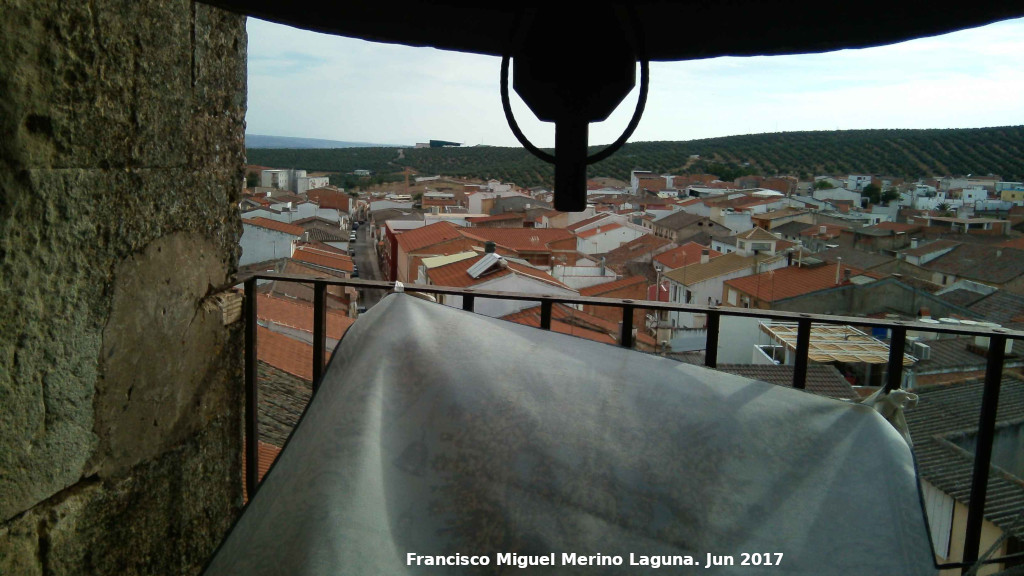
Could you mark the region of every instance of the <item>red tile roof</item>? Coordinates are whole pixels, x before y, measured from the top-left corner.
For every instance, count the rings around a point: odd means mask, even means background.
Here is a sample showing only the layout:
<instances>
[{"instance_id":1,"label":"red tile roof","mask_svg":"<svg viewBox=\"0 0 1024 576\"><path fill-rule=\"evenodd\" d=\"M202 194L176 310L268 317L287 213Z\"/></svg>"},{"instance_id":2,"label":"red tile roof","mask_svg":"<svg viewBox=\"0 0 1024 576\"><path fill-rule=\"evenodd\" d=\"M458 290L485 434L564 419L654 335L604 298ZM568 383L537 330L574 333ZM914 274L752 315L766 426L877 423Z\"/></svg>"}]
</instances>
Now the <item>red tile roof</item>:
<instances>
[{"instance_id":1,"label":"red tile roof","mask_svg":"<svg viewBox=\"0 0 1024 576\"><path fill-rule=\"evenodd\" d=\"M311 382L312 380L313 356L313 347L309 344L275 332L263 327L257 327L257 359L275 368Z\"/></svg>"},{"instance_id":2,"label":"red tile roof","mask_svg":"<svg viewBox=\"0 0 1024 576\"><path fill-rule=\"evenodd\" d=\"M450 240L455 239L459 237L459 228L447 221L441 221L429 225L414 229L409 230L397 235L396 238L399 247L407 253L436 244Z\"/></svg>"},{"instance_id":3,"label":"red tile roof","mask_svg":"<svg viewBox=\"0 0 1024 576\"><path fill-rule=\"evenodd\" d=\"M606 262L607 266L616 268L630 261L643 258L647 255L671 242L667 239L656 236L652 234L643 234L637 238L621 245L617 248L605 254Z\"/></svg>"},{"instance_id":4,"label":"red tile roof","mask_svg":"<svg viewBox=\"0 0 1024 576\"><path fill-rule=\"evenodd\" d=\"M355 267L352 258L347 255L313 247L309 245L301 245L296 247L293 257L294 260L332 269L351 273Z\"/></svg>"},{"instance_id":5,"label":"red tile roof","mask_svg":"<svg viewBox=\"0 0 1024 576\"><path fill-rule=\"evenodd\" d=\"M871 228L883 230L890 230L898 232L908 232L922 229L920 225L894 222L881 222L870 227Z\"/></svg>"},{"instance_id":6,"label":"red tile roof","mask_svg":"<svg viewBox=\"0 0 1024 576\"><path fill-rule=\"evenodd\" d=\"M1024 250L1024 237L1013 239L1002 243L998 246Z\"/></svg>"},{"instance_id":7,"label":"red tile roof","mask_svg":"<svg viewBox=\"0 0 1024 576\"><path fill-rule=\"evenodd\" d=\"M524 213L505 213L489 216L466 217L466 221L474 223L500 221L507 220L524 220Z\"/></svg>"},{"instance_id":8,"label":"red tile roof","mask_svg":"<svg viewBox=\"0 0 1024 576\"><path fill-rule=\"evenodd\" d=\"M817 237L823 236L831 238L838 236L845 230L851 230L848 226L833 224L822 224L820 225L811 225L801 230L800 235L802 236ZM825 227L825 232L821 234L821 228Z\"/></svg>"},{"instance_id":9,"label":"red tile roof","mask_svg":"<svg viewBox=\"0 0 1024 576\"><path fill-rule=\"evenodd\" d=\"M314 321L314 308L308 303L283 299L266 294L259 297L257 301L257 315L258 319L312 334ZM339 311L327 309L327 338L338 341L355 321Z\"/></svg>"},{"instance_id":10,"label":"red tile roof","mask_svg":"<svg viewBox=\"0 0 1024 576\"><path fill-rule=\"evenodd\" d=\"M609 216L606 214L598 214L594 216L577 222L571 225L566 227L566 230L572 231L574 232L579 229L588 225L599 221L604 219Z\"/></svg>"},{"instance_id":11,"label":"red tile roof","mask_svg":"<svg viewBox=\"0 0 1024 576\"><path fill-rule=\"evenodd\" d=\"M577 233L577 238L588 238L598 234L603 233L623 227L618 223L609 223L611 224L601 225L582 232Z\"/></svg>"},{"instance_id":12,"label":"red tile roof","mask_svg":"<svg viewBox=\"0 0 1024 576\"><path fill-rule=\"evenodd\" d=\"M606 293L639 284L647 285L647 280L639 276L630 276L618 280L593 286L583 288L579 291L581 296L599 296Z\"/></svg>"},{"instance_id":13,"label":"red tile roof","mask_svg":"<svg viewBox=\"0 0 1024 576\"><path fill-rule=\"evenodd\" d=\"M560 240L570 239L574 237L572 233L565 229L543 228L539 229L533 228L463 228L459 230L464 236L481 241L493 241L498 245L519 252L534 252L550 250L550 244Z\"/></svg>"},{"instance_id":14,"label":"red tile roof","mask_svg":"<svg viewBox=\"0 0 1024 576\"><path fill-rule=\"evenodd\" d=\"M662 253L654 257L654 261L663 265L669 269L675 269L683 266L700 262L703 250L709 250L709 255L711 259L721 255L718 251L712 250L702 245L695 242L689 242L674 249Z\"/></svg>"},{"instance_id":15,"label":"red tile roof","mask_svg":"<svg viewBox=\"0 0 1024 576\"><path fill-rule=\"evenodd\" d=\"M319 241L311 241L307 242L299 242L296 247L333 254L348 256L348 252L344 250Z\"/></svg>"},{"instance_id":16,"label":"red tile roof","mask_svg":"<svg viewBox=\"0 0 1024 576\"><path fill-rule=\"evenodd\" d=\"M428 270L428 276L432 284L441 286L460 287L466 287L480 284L515 273L532 278L557 287L571 290L570 288L543 271L506 260L507 267L486 274L474 279L468 273L469 268L478 262L484 255L478 257L470 258Z\"/></svg>"},{"instance_id":17,"label":"red tile roof","mask_svg":"<svg viewBox=\"0 0 1024 576\"><path fill-rule=\"evenodd\" d=\"M258 450L258 463L257 468L259 481L261 481L267 473L281 451L281 448L258 440L257 446ZM248 488L243 481L243 495L244 501L248 501ZM245 449L242 452L242 469L246 470L246 458Z\"/></svg>"},{"instance_id":18,"label":"red tile roof","mask_svg":"<svg viewBox=\"0 0 1024 576\"><path fill-rule=\"evenodd\" d=\"M307 198L316 202L320 208L324 208L335 209L347 212L349 209L349 195L336 190L325 188L318 188L307 191Z\"/></svg>"},{"instance_id":19,"label":"red tile roof","mask_svg":"<svg viewBox=\"0 0 1024 576\"><path fill-rule=\"evenodd\" d=\"M725 284L763 301L772 302L803 295L835 287L849 284L845 279L846 270L850 270L852 276L865 275L877 278L881 276L844 265L840 269L838 285L835 280L837 265L830 264L811 268L792 266L776 270L726 281Z\"/></svg>"},{"instance_id":20,"label":"red tile roof","mask_svg":"<svg viewBox=\"0 0 1024 576\"><path fill-rule=\"evenodd\" d=\"M577 326L558 320L553 317L551 324L551 330L559 333L571 335L594 341L610 344L616 344L616 339L609 335L604 333ZM539 307L536 307L502 317L502 319L529 326L540 328Z\"/></svg>"},{"instance_id":21,"label":"red tile roof","mask_svg":"<svg viewBox=\"0 0 1024 576\"><path fill-rule=\"evenodd\" d=\"M943 250L955 248L961 243L951 240L937 240L935 241L920 245L916 248L912 248L900 251L903 255L922 256Z\"/></svg>"},{"instance_id":22,"label":"red tile roof","mask_svg":"<svg viewBox=\"0 0 1024 576\"><path fill-rule=\"evenodd\" d=\"M262 217L254 217L256 218L243 219L243 224L248 224L263 228L285 233L300 237L305 233L305 229L300 226L281 222Z\"/></svg>"},{"instance_id":23,"label":"red tile roof","mask_svg":"<svg viewBox=\"0 0 1024 576\"><path fill-rule=\"evenodd\" d=\"M303 265L296 261L290 259L285 262L285 266L283 272L289 274L303 274L317 277L320 276L331 276L339 278L344 278L347 276L339 271L335 271L318 269Z\"/></svg>"}]
</instances>

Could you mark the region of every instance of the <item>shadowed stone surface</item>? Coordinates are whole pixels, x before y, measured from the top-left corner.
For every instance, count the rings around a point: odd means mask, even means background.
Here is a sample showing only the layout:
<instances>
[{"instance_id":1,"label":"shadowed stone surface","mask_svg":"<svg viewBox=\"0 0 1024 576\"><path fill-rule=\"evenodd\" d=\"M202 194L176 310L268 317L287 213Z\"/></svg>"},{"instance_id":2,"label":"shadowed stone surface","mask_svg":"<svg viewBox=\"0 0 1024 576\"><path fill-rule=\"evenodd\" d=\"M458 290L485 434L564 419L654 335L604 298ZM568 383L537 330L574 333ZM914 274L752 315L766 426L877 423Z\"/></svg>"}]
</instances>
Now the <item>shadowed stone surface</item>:
<instances>
[{"instance_id":1,"label":"shadowed stone surface","mask_svg":"<svg viewBox=\"0 0 1024 576\"><path fill-rule=\"evenodd\" d=\"M241 226L235 207L244 176L245 18L185 0L97 0L79 3L31 0L0 0L0 177L0 435L0 574L194 574L228 527L240 502L241 326L223 326L218 315L203 311L202 299L225 288L237 264Z\"/></svg>"}]
</instances>

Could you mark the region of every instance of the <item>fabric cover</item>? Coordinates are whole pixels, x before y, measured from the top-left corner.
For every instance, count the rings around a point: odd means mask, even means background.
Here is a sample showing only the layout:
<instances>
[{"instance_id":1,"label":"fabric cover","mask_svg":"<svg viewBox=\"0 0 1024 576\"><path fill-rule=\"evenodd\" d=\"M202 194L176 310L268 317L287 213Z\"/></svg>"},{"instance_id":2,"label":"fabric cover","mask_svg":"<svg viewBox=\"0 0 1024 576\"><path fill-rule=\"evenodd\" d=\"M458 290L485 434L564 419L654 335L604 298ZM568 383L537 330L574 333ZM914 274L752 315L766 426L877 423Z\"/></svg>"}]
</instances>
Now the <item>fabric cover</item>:
<instances>
[{"instance_id":1,"label":"fabric cover","mask_svg":"<svg viewBox=\"0 0 1024 576\"><path fill-rule=\"evenodd\" d=\"M725 574L935 574L910 451L900 436L875 410L633 351L485 317L395 293L357 320L334 353L320 388L276 463L209 565L206 575L471 574L518 573L515 566L497 565L498 554L555 555L555 566L529 566L530 574L632 574L649 567L629 564L651 556L689 556L703 569L708 554L733 557L735 565L704 571ZM407 565L407 554L489 556L486 567ZM620 556L622 566L564 565L562 554ZM742 566L742 553L782 553L781 566ZM687 573L691 568L668 568L671 573Z\"/></svg>"}]
</instances>

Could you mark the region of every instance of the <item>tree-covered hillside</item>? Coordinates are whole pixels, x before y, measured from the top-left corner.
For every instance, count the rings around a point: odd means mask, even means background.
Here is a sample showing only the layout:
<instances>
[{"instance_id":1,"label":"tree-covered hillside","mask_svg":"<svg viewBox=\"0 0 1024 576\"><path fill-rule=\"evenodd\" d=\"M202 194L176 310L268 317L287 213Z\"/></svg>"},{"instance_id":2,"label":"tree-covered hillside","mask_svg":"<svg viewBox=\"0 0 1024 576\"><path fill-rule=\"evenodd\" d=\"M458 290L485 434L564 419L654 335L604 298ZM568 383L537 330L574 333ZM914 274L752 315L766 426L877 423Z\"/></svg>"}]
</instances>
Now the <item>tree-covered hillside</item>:
<instances>
[{"instance_id":1,"label":"tree-covered hillside","mask_svg":"<svg viewBox=\"0 0 1024 576\"><path fill-rule=\"evenodd\" d=\"M634 168L674 174L711 172L730 179L740 174L789 175L806 178L819 174L865 173L910 178L939 175L996 174L1007 180L1024 180L1024 126L972 129L815 131L749 135L676 142L643 142L627 144L612 157L589 168L590 175L627 179ZM404 149L401 156L396 148L374 148L315 150L248 149L248 161L253 164L318 171L350 172L359 168L382 174L401 172L407 165L422 174L438 174L460 177L494 178L523 186L552 185L554 169L519 148L469 147L463 148Z\"/></svg>"}]
</instances>

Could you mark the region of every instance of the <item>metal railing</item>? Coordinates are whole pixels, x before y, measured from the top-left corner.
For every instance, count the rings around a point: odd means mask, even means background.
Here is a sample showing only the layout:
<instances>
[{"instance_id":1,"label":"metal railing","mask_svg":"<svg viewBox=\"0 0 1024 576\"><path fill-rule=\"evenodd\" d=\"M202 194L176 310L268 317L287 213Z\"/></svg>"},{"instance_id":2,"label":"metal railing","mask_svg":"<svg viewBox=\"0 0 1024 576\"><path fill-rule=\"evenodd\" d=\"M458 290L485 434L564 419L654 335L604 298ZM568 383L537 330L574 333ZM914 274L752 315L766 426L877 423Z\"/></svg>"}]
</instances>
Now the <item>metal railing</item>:
<instances>
[{"instance_id":1,"label":"metal railing","mask_svg":"<svg viewBox=\"0 0 1024 576\"><path fill-rule=\"evenodd\" d=\"M722 317L758 318L797 323L798 328L792 386L804 390L806 383L812 324L851 325L888 329L890 335L889 352L884 390L888 392L900 388L908 329L922 332L989 337L981 412L979 420L963 558L962 562L941 564L937 568L961 568L966 572L978 559L996 422L996 417L1007 339L1024 339L1024 332L998 328L946 324L938 325L919 322L715 306L579 296L549 296L427 285L405 284L406 291L430 294L461 296L463 310L474 311L476 298L539 302L541 309L541 329L551 330L553 304L605 306L622 309L620 345L627 348L634 347L633 331L634 311L638 309L662 311L696 312L707 315L705 367L717 368L719 330ZM326 287L337 286L390 291L394 288L394 282L342 279L269 272L251 275L243 279L245 295L243 314L245 323L246 457L245 481L251 498L258 488L258 407L256 338L257 316L255 295L258 279L312 284L314 289L313 366L313 391L319 385L326 359Z\"/></svg>"}]
</instances>

